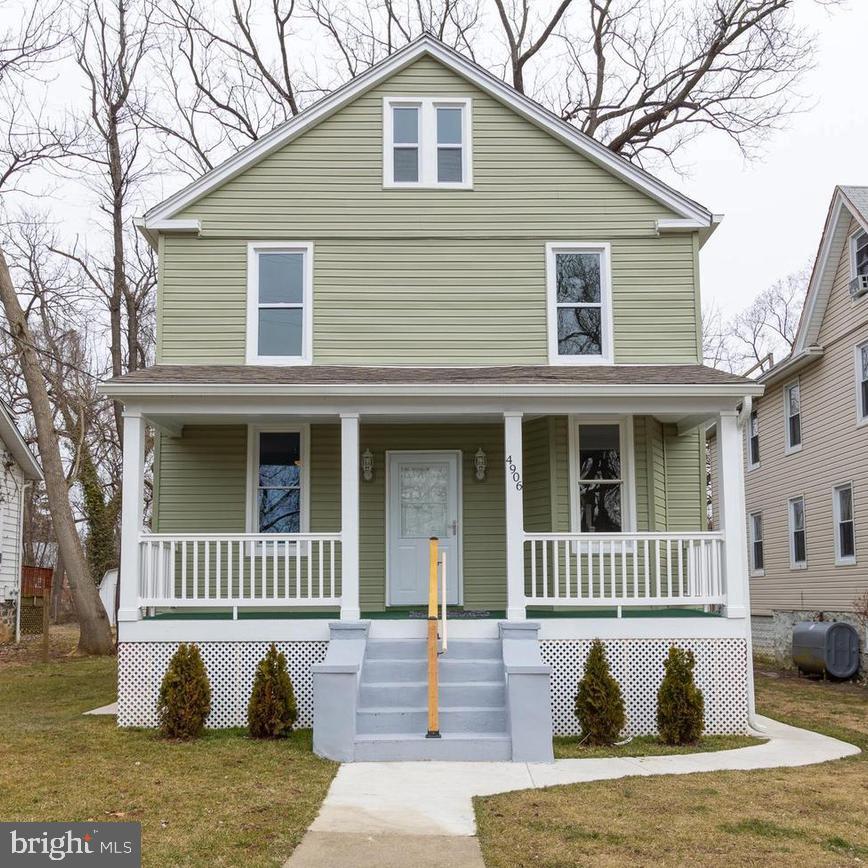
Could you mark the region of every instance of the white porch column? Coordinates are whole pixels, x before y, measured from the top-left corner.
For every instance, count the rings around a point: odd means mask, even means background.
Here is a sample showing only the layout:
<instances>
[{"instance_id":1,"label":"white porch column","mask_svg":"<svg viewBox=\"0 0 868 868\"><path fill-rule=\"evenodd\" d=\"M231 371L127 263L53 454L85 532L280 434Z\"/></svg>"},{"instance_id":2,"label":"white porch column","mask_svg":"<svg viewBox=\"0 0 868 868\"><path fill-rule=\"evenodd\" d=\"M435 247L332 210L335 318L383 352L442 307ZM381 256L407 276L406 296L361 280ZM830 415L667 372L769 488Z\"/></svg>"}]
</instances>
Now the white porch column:
<instances>
[{"instance_id":1,"label":"white porch column","mask_svg":"<svg viewBox=\"0 0 868 868\"><path fill-rule=\"evenodd\" d=\"M359 413L341 413L341 569L342 597L340 616L341 620L358 620L360 616L359 587Z\"/></svg>"},{"instance_id":2,"label":"white porch column","mask_svg":"<svg viewBox=\"0 0 868 868\"><path fill-rule=\"evenodd\" d=\"M142 531L144 503L143 493L144 485L145 421L141 413L135 410L125 410L123 414L124 424L122 487L121 550L119 581L120 587L118 621L134 621L140 619L139 600L140 570L139 562L140 556L139 537Z\"/></svg>"},{"instance_id":3,"label":"white porch column","mask_svg":"<svg viewBox=\"0 0 868 868\"><path fill-rule=\"evenodd\" d=\"M742 432L738 424L738 414L734 410L720 413L718 423L717 446L720 528L724 532L723 561L726 589L726 617L745 618L749 611L749 600L743 456Z\"/></svg>"},{"instance_id":4,"label":"white porch column","mask_svg":"<svg viewBox=\"0 0 868 868\"><path fill-rule=\"evenodd\" d=\"M522 412L504 412L505 481L506 543L507 587L507 620L524 620L526 616L524 577L524 538L522 455Z\"/></svg>"}]
</instances>

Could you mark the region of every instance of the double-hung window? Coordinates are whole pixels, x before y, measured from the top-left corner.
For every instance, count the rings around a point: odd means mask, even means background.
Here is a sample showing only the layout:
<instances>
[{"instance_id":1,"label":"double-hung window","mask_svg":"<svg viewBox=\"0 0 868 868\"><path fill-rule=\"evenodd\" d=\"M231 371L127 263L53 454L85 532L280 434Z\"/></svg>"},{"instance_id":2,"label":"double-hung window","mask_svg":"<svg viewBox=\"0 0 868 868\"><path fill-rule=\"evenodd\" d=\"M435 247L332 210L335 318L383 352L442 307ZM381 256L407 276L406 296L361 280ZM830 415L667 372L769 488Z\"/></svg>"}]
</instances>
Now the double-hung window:
<instances>
[{"instance_id":1,"label":"double-hung window","mask_svg":"<svg viewBox=\"0 0 868 868\"><path fill-rule=\"evenodd\" d=\"M856 382L857 420L859 424L863 424L868 423L868 341L856 347Z\"/></svg>"},{"instance_id":2,"label":"double-hung window","mask_svg":"<svg viewBox=\"0 0 868 868\"><path fill-rule=\"evenodd\" d=\"M764 575L763 520L762 513L752 513L749 518L750 524L750 547L751 557L750 568L753 575Z\"/></svg>"},{"instance_id":3,"label":"double-hung window","mask_svg":"<svg viewBox=\"0 0 868 868\"><path fill-rule=\"evenodd\" d=\"M800 384L796 382L786 386L784 390L785 417L786 429L786 452L799 450L802 444L801 413Z\"/></svg>"},{"instance_id":4,"label":"double-hung window","mask_svg":"<svg viewBox=\"0 0 868 868\"><path fill-rule=\"evenodd\" d=\"M617 533L631 529L630 451L629 432L625 422L575 422L573 453L577 496L574 500L574 525L582 533Z\"/></svg>"},{"instance_id":5,"label":"double-hung window","mask_svg":"<svg viewBox=\"0 0 868 868\"><path fill-rule=\"evenodd\" d=\"M613 358L610 264L610 249L609 244L551 243L546 246L547 267L549 360L551 364L612 364Z\"/></svg>"},{"instance_id":6,"label":"double-hung window","mask_svg":"<svg viewBox=\"0 0 868 868\"><path fill-rule=\"evenodd\" d=\"M754 469L760 466L759 428L758 415L757 410L752 410L749 418L748 429L748 465L749 469Z\"/></svg>"},{"instance_id":7,"label":"double-hung window","mask_svg":"<svg viewBox=\"0 0 868 868\"><path fill-rule=\"evenodd\" d=\"M833 493L833 510L835 529L835 553L837 565L846 565L856 563L854 516L853 509L853 488L851 483L835 486Z\"/></svg>"},{"instance_id":8,"label":"double-hung window","mask_svg":"<svg viewBox=\"0 0 868 868\"><path fill-rule=\"evenodd\" d=\"M249 432L249 530L254 533L271 534L295 534L306 530L306 511L307 499L304 456L307 448L307 430L303 428L281 430L250 427Z\"/></svg>"},{"instance_id":9,"label":"double-hung window","mask_svg":"<svg viewBox=\"0 0 868 868\"><path fill-rule=\"evenodd\" d=\"M383 123L384 131L384 187L431 188L470 188L472 183L471 100L464 98L452 99L385 97Z\"/></svg>"},{"instance_id":10,"label":"double-hung window","mask_svg":"<svg viewBox=\"0 0 868 868\"><path fill-rule=\"evenodd\" d=\"M312 353L312 268L313 245L307 242L263 242L248 244L247 363L252 364L273 364L277 365L310 364Z\"/></svg>"},{"instance_id":11,"label":"double-hung window","mask_svg":"<svg viewBox=\"0 0 868 868\"><path fill-rule=\"evenodd\" d=\"M868 234L864 231L860 231L851 237L850 242L851 266L851 277L860 287L868 285Z\"/></svg>"},{"instance_id":12,"label":"double-hung window","mask_svg":"<svg viewBox=\"0 0 868 868\"><path fill-rule=\"evenodd\" d=\"M804 569L807 565L806 532L805 507L804 497L800 496L789 500L790 563L792 569Z\"/></svg>"}]
</instances>

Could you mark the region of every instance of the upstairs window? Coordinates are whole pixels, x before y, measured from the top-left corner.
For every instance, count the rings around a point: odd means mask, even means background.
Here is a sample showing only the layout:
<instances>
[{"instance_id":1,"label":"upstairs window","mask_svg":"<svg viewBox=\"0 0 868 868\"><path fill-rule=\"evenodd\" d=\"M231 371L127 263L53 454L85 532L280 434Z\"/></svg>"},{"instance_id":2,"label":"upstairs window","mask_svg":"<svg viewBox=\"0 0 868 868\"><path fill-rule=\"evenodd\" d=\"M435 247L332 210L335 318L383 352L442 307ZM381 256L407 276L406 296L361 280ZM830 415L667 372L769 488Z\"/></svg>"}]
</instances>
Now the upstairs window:
<instances>
[{"instance_id":1,"label":"upstairs window","mask_svg":"<svg viewBox=\"0 0 868 868\"><path fill-rule=\"evenodd\" d=\"M789 500L790 559L792 569L804 569L807 565L805 514L805 505L804 498L800 496Z\"/></svg>"},{"instance_id":2,"label":"upstairs window","mask_svg":"<svg viewBox=\"0 0 868 868\"><path fill-rule=\"evenodd\" d=\"M862 278L868 276L868 233L861 231L851 237L851 274L853 278Z\"/></svg>"},{"instance_id":3,"label":"upstairs window","mask_svg":"<svg viewBox=\"0 0 868 868\"><path fill-rule=\"evenodd\" d=\"M786 452L796 451L802 447L801 421L800 386L798 382L785 386L784 394L786 433Z\"/></svg>"},{"instance_id":4,"label":"upstairs window","mask_svg":"<svg viewBox=\"0 0 868 868\"><path fill-rule=\"evenodd\" d=\"M311 363L312 327L312 244L306 243L261 242L249 244L248 260L247 362L254 364L307 364Z\"/></svg>"},{"instance_id":5,"label":"upstairs window","mask_svg":"<svg viewBox=\"0 0 868 868\"><path fill-rule=\"evenodd\" d=\"M753 575L764 575L764 561L763 518L762 513L754 513L750 515L750 547L751 559L750 568Z\"/></svg>"},{"instance_id":6,"label":"upstairs window","mask_svg":"<svg viewBox=\"0 0 868 868\"><path fill-rule=\"evenodd\" d=\"M547 244L547 266L549 337L549 360L551 364L612 364L613 358L611 294L608 244L564 244Z\"/></svg>"},{"instance_id":7,"label":"upstairs window","mask_svg":"<svg viewBox=\"0 0 868 868\"><path fill-rule=\"evenodd\" d=\"M472 186L471 134L471 101L467 99L395 98L384 100L384 187L446 188L468 188Z\"/></svg>"},{"instance_id":8,"label":"upstairs window","mask_svg":"<svg viewBox=\"0 0 868 868\"><path fill-rule=\"evenodd\" d=\"M859 424L863 424L868 423L868 342L856 347L856 356L857 420Z\"/></svg>"},{"instance_id":9,"label":"upstairs window","mask_svg":"<svg viewBox=\"0 0 868 868\"><path fill-rule=\"evenodd\" d=\"M833 494L833 508L835 527L835 543L836 565L847 565L856 563L854 514L853 510L853 489L850 483L835 487Z\"/></svg>"},{"instance_id":10,"label":"upstairs window","mask_svg":"<svg viewBox=\"0 0 868 868\"><path fill-rule=\"evenodd\" d=\"M754 469L760 466L759 435L759 431L758 414L756 410L752 410L749 420L748 429L748 463L749 469Z\"/></svg>"}]
</instances>

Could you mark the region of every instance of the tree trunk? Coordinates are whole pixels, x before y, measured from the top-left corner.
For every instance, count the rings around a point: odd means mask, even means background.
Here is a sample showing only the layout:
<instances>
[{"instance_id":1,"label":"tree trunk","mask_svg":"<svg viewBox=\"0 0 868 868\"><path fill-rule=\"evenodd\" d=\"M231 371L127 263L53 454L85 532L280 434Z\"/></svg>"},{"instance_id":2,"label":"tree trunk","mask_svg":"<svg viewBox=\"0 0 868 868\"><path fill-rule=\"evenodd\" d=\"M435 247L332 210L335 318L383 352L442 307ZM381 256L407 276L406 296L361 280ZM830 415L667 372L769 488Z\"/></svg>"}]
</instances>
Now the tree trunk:
<instances>
[{"instance_id":1,"label":"tree trunk","mask_svg":"<svg viewBox=\"0 0 868 868\"><path fill-rule=\"evenodd\" d=\"M79 652L86 654L110 654L114 649L109 621L88 568L70 504L58 440L55 434L49 397L32 336L29 331L24 313L15 291L4 255L0 249L0 297L19 356L35 423L38 443L50 513L61 557L66 569L80 624Z\"/></svg>"}]
</instances>

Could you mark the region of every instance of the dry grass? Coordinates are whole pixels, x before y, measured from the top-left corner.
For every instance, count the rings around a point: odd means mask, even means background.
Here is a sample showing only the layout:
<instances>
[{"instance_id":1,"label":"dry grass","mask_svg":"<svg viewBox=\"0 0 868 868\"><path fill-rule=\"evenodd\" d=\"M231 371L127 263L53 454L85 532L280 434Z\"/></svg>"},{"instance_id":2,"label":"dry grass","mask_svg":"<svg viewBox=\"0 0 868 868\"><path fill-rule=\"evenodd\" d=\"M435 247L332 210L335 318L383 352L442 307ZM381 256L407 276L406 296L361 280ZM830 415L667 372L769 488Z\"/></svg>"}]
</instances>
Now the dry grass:
<instances>
[{"instance_id":1,"label":"dry grass","mask_svg":"<svg viewBox=\"0 0 868 868\"><path fill-rule=\"evenodd\" d=\"M39 663L39 641L0 661L0 815L5 820L129 820L142 822L144 864L158 866L279 865L287 858L316 814L337 766L312 755L309 731L297 733L289 740L269 743L250 740L240 731L214 732L191 744L163 742L150 731L118 731L113 717L82 717L82 711L112 702L115 697L116 660L67 657L75 644L75 631L57 632L57 660Z\"/></svg>"},{"instance_id":2,"label":"dry grass","mask_svg":"<svg viewBox=\"0 0 868 868\"><path fill-rule=\"evenodd\" d=\"M648 778L635 778L505 794L476 800L479 833L487 866L538 866L707 865L722 866L863 865L868 862L868 763L864 755L819 766L752 772L730 772ZM805 681L786 673L762 672L756 677L760 713L856 743L868 751L868 691L855 685L837 685Z\"/></svg>"}]
</instances>

